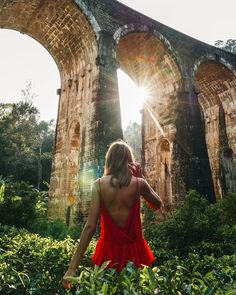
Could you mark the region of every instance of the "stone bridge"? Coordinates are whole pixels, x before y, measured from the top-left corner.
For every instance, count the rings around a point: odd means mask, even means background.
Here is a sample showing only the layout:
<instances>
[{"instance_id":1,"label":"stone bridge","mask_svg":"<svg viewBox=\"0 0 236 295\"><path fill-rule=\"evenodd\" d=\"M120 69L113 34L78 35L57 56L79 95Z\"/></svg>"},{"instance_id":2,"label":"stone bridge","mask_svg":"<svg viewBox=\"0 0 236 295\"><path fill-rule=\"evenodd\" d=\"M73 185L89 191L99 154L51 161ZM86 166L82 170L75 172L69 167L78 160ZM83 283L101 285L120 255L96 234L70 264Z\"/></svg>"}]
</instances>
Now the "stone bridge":
<instances>
[{"instance_id":1,"label":"stone bridge","mask_svg":"<svg viewBox=\"0 0 236 295\"><path fill-rule=\"evenodd\" d=\"M143 112L142 136L143 140L143 163L147 178L168 205L174 205L181 199L189 188L194 188L205 195L212 201L223 196L230 191L236 191L236 173L235 169L236 137L236 55L224 51L194 39L143 15L114 0L2 0L0 4L0 27L15 30L32 37L43 45L54 59L60 71L61 83L53 164L50 188L51 196L49 215L54 218L69 219L71 211L79 203L81 208L86 207L90 197L89 193L92 180L103 174L104 155L109 144L114 140L122 137L117 75L117 68L123 69L135 82L138 86L148 88L149 98ZM160 123L159 129L156 120Z\"/></svg>"}]
</instances>

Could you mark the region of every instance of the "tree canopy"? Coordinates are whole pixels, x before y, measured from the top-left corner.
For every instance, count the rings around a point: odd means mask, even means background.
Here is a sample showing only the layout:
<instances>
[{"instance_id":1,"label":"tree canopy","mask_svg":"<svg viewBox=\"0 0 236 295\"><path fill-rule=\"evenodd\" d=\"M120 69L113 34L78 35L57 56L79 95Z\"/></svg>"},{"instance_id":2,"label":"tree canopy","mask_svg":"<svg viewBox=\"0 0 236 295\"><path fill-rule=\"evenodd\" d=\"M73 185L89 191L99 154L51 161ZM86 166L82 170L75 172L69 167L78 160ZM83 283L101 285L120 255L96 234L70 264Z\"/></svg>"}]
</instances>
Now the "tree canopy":
<instances>
[{"instance_id":1,"label":"tree canopy","mask_svg":"<svg viewBox=\"0 0 236 295\"><path fill-rule=\"evenodd\" d=\"M39 111L33 104L33 99L34 95L31 90L31 86L29 83L26 88L22 92L23 99L16 103L0 103L0 174L4 177L11 177L17 181L23 180L28 182L39 188L44 180L48 182L50 178L50 174L52 157L52 150L54 142L54 134L53 121L49 122L39 120Z\"/></svg>"},{"instance_id":2,"label":"tree canopy","mask_svg":"<svg viewBox=\"0 0 236 295\"><path fill-rule=\"evenodd\" d=\"M124 140L130 145L133 150L133 153L136 161L141 163L141 153L142 145L141 130L141 126L136 122L130 122L129 124L124 131Z\"/></svg>"},{"instance_id":3,"label":"tree canopy","mask_svg":"<svg viewBox=\"0 0 236 295\"><path fill-rule=\"evenodd\" d=\"M225 50L236 54L236 39L228 39L228 40L224 42L223 40L219 40L215 41L214 45L217 47L218 47Z\"/></svg>"}]
</instances>

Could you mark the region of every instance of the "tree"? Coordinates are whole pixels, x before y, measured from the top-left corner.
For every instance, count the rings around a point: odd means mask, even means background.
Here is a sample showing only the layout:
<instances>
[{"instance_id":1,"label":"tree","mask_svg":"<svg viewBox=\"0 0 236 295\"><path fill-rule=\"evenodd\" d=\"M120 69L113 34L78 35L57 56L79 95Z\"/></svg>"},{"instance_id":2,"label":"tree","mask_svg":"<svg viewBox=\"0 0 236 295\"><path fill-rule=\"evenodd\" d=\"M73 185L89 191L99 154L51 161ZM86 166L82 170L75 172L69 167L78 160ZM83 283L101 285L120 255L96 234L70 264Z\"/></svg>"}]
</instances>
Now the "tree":
<instances>
[{"instance_id":1,"label":"tree","mask_svg":"<svg viewBox=\"0 0 236 295\"><path fill-rule=\"evenodd\" d=\"M34 96L31 89L31 84L28 84L22 92L23 97L22 100L17 103L0 104L0 175L7 177L12 176L17 181L24 180L36 186L40 187L42 180L49 181L50 170L51 168L52 150L54 138L54 131L52 128L52 122L39 121L39 111L33 104L32 100ZM46 171L43 172L43 179L40 175L40 169L38 168L44 164Z\"/></svg>"},{"instance_id":2,"label":"tree","mask_svg":"<svg viewBox=\"0 0 236 295\"><path fill-rule=\"evenodd\" d=\"M37 186L38 190L43 185L43 181L49 182L50 178L52 161L52 152L54 144L55 132L53 126L53 119L49 122L41 121L39 124L39 140L40 138L38 149L38 179Z\"/></svg>"},{"instance_id":3,"label":"tree","mask_svg":"<svg viewBox=\"0 0 236 295\"><path fill-rule=\"evenodd\" d=\"M219 40L215 41L214 45L217 47L218 47L225 50L236 54L236 39L228 39L225 43L223 40Z\"/></svg>"},{"instance_id":4,"label":"tree","mask_svg":"<svg viewBox=\"0 0 236 295\"><path fill-rule=\"evenodd\" d=\"M136 161L141 163L141 152L142 146L141 129L141 125L135 122L130 122L129 124L124 131L124 140L132 147L134 156L136 160Z\"/></svg>"}]
</instances>

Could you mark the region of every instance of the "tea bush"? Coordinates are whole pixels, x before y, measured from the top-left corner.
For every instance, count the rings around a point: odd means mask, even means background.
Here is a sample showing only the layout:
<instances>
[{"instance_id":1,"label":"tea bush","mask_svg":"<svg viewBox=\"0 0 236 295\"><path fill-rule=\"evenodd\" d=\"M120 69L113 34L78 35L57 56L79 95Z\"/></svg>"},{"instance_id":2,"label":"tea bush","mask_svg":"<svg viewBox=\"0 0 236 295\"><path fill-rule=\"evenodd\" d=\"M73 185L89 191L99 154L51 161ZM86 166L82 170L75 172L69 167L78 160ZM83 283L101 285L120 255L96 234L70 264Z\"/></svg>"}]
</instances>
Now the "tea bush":
<instances>
[{"instance_id":1,"label":"tea bush","mask_svg":"<svg viewBox=\"0 0 236 295\"><path fill-rule=\"evenodd\" d=\"M158 223L152 220L152 227L149 220L148 224L144 222L144 230L146 238L153 244L154 248L177 249L181 255L188 253L189 249L202 243L203 242L216 243L225 243L236 244L236 194L231 193L222 200L214 204L209 204L207 200L196 192L192 190L193 191L188 192L182 205L168 215L168 219L164 222Z\"/></svg>"},{"instance_id":2,"label":"tea bush","mask_svg":"<svg viewBox=\"0 0 236 295\"><path fill-rule=\"evenodd\" d=\"M115 294L119 295L128 294L148 294L173 295L187 294L198 295L202 294L209 295L234 294L233 291L236 287L236 255L224 256L217 258L213 256L201 255L192 253L184 258L180 258L174 255L174 251L170 253L162 251L162 257L166 257L161 261L157 260L157 266L138 269L130 262L119 275L112 269L105 270L106 262L101 267L91 266L90 257L94 249L95 242L93 241L78 271L78 277L72 279L74 288L66 292L61 286L61 278L75 249L77 242L68 237L62 241L56 241L51 238L43 238L36 234L30 233L24 229L18 229L14 227L4 226L0 226L0 294L46 294L50 295L55 294Z\"/></svg>"},{"instance_id":3,"label":"tea bush","mask_svg":"<svg viewBox=\"0 0 236 295\"><path fill-rule=\"evenodd\" d=\"M25 230L21 230L14 228L10 228L6 226L2 226L0 240L1 249L0 264L0 294L58 294L63 291L60 285L60 279L71 256L76 243L69 237L62 241L55 241L50 238L43 238L36 234L31 234Z\"/></svg>"},{"instance_id":4,"label":"tea bush","mask_svg":"<svg viewBox=\"0 0 236 295\"><path fill-rule=\"evenodd\" d=\"M29 294L44 294L48 295L61 294L142 294L179 295L190 294L197 295L203 294L207 295L236 294L236 219L236 194L230 194L223 200L214 204L210 204L195 191L190 191L181 207L170 214L168 220L162 223L157 223L151 214L144 219L146 237L157 259L153 266L140 269L135 268L131 261L119 275L112 269L106 269L106 263L100 267L92 267L90 259L91 255L94 250L95 240L91 244L83 260L82 266L78 269L78 277L73 278L73 289L66 291L61 287L61 279L74 252L81 229L80 227L68 229L65 223L58 220L50 221L46 220L47 200L47 193L38 191L24 183L13 184L4 182L4 188L0 200L0 214L2 222L27 227L30 231L6 225L0 225L0 294L14 294L18 295Z\"/></svg>"},{"instance_id":5,"label":"tea bush","mask_svg":"<svg viewBox=\"0 0 236 295\"><path fill-rule=\"evenodd\" d=\"M5 180L1 187L4 185L4 192L1 197L0 209L1 223L23 227L27 227L34 218L36 218L36 205L37 201L38 191L28 184L24 182L13 182L10 180Z\"/></svg>"},{"instance_id":6,"label":"tea bush","mask_svg":"<svg viewBox=\"0 0 236 295\"><path fill-rule=\"evenodd\" d=\"M3 179L0 175L0 222L3 224L16 226L20 228L23 227L34 233L37 233L45 237L49 236L55 239L61 240L65 239L67 235L71 236L74 239L78 239L82 230L82 223L81 223L69 228L65 223L60 220L55 220L51 221L47 219L48 191L39 191L32 186L22 181L20 182L15 182L10 179Z\"/></svg>"},{"instance_id":7,"label":"tea bush","mask_svg":"<svg viewBox=\"0 0 236 295\"><path fill-rule=\"evenodd\" d=\"M62 221L58 219L56 220L48 220L45 218L36 218L28 228L32 233L34 233L38 234L43 237L50 237L57 240L62 240L69 236L73 239L78 239L80 236L82 230L81 226L75 226L68 228L68 226Z\"/></svg>"}]
</instances>

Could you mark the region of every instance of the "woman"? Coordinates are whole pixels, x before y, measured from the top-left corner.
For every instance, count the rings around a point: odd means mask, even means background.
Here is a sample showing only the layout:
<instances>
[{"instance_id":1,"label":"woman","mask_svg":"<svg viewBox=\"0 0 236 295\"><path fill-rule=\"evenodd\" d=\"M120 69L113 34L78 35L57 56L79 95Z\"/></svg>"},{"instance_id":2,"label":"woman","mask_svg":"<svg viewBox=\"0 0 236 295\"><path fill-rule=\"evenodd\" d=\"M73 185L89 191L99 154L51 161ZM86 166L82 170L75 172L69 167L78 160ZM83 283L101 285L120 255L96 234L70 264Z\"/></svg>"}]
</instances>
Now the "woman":
<instances>
[{"instance_id":1,"label":"woman","mask_svg":"<svg viewBox=\"0 0 236 295\"><path fill-rule=\"evenodd\" d=\"M113 267L119 272L126 265L128 261L133 261L138 268L144 265L150 266L155 258L147 243L143 237L142 232L140 214L140 195L142 195L151 207L157 209L161 208L162 202L158 195L154 192L148 183L143 178L140 165L134 162L134 158L130 147L121 139L111 144L107 152L105 160L105 169L104 176L94 182L92 190L92 197L90 209L87 221L82 233L78 247L70 263L67 271L63 278L63 287L70 288L68 277L75 276L77 268L96 230L99 217L101 216L101 228L100 237L97 243L96 250L92 257L93 264L100 265L106 261L110 261L108 267Z\"/></svg>"}]
</instances>

